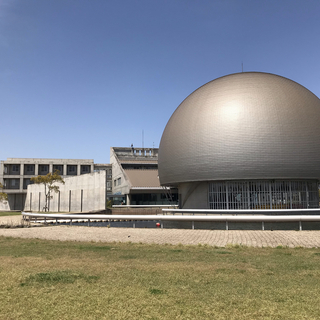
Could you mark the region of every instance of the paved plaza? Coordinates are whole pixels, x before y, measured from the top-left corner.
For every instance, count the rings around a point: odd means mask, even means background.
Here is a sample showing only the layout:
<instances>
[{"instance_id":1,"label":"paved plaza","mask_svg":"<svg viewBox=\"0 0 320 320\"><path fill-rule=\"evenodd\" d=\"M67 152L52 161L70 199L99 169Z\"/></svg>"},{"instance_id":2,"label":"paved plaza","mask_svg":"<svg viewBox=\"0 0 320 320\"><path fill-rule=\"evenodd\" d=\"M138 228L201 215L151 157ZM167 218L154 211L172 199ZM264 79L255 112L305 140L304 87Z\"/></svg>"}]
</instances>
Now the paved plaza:
<instances>
[{"instance_id":1,"label":"paved plaza","mask_svg":"<svg viewBox=\"0 0 320 320\"><path fill-rule=\"evenodd\" d=\"M298 247L320 247L320 231L272 231L250 230L246 231L242 230L202 230L180 229L160 229L118 228L71 226L46 226L44 227L16 228L0 229L0 236L27 238L34 238L51 240L70 241L119 242L148 243L165 244L176 244L191 245L206 244L212 246L224 247L227 245L242 245L256 247L275 247L279 246ZM13 225L18 223L21 219L21 216L14 216L10 217L0 217L0 224L8 223Z\"/></svg>"}]
</instances>

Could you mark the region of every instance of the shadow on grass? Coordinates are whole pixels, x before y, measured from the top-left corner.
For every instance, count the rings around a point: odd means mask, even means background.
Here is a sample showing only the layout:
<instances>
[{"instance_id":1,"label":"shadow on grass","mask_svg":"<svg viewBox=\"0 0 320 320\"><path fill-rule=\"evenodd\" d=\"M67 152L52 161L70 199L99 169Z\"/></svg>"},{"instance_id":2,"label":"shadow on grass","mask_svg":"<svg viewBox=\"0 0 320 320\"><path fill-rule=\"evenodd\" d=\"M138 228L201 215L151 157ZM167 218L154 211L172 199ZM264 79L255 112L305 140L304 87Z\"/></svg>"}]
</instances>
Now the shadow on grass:
<instances>
[{"instance_id":1,"label":"shadow on grass","mask_svg":"<svg viewBox=\"0 0 320 320\"><path fill-rule=\"evenodd\" d=\"M73 272L70 270L65 270L63 271L55 271L44 273L39 273L33 274L27 277L24 282L21 282L20 285L21 286L33 285L38 283L43 284L52 285L60 283L66 284L70 284L75 282L77 280L83 280L89 283L93 282L98 280L100 278L97 276L90 276L80 273Z\"/></svg>"},{"instance_id":2,"label":"shadow on grass","mask_svg":"<svg viewBox=\"0 0 320 320\"><path fill-rule=\"evenodd\" d=\"M154 288L150 288L149 290L150 294L157 295L163 294L166 293L165 290L156 289Z\"/></svg>"}]
</instances>

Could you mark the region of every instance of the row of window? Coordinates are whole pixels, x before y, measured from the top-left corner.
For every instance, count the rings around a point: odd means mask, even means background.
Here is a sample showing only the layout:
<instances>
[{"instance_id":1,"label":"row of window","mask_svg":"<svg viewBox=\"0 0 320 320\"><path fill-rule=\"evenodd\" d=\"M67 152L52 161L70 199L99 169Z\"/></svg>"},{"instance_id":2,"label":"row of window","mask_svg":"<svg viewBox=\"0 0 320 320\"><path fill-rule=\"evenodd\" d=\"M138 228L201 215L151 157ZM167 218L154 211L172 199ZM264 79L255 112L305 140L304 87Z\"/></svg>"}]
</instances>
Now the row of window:
<instances>
[{"instance_id":1,"label":"row of window","mask_svg":"<svg viewBox=\"0 0 320 320\"><path fill-rule=\"evenodd\" d=\"M158 165L153 163L154 164L142 164L144 165L140 164L141 165L137 164L128 164L124 163L126 164L122 164L122 167L125 169L143 170L147 170L149 169L154 170L158 168Z\"/></svg>"},{"instance_id":2,"label":"row of window","mask_svg":"<svg viewBox=\"0 0 320 320\"><path fill-rule=\"evenodd\" d=\"M16 178L11 178L13 179L4 179L4 189L20 189L20 179ZM29 179L31 178L24 178L23 181L23 189L27 189L27 187L29 184L33 184L33 182ZM110 191L112 190L112 181L107 181L107 190Z\"/></svg>"},{"instance_id":3,"label":"row of window","mask_svg":"<svg viewBox=\"0 0 320 320\"><path fill-rule=\"evenodd\" d=\"M77 175L78 167L77 165L67 165L67 171L65 174L64 170L64 166L62 165L53 165L53 172L58 171L60 175ZM20 165L14 164L10 165L5 165L4 168L4 174L19 175L20 173ZM34 163L29 165L24 165L24 175L34 175L35 173L35 167ZM49 165L45 164L41 165L39 165L38 170L38 174L41 175L45 175L45 174L49 173ZM81 165L80 168L80 174L84 174L92 172L91 171L91 166L89 165Z\"/></svg>"},{"instance_id":4,"label":"row of window","mask_svg":"<svg viewBox=\"0 0 320 320\"><path fill-rule=\"evenodd\" d=\"M20 179L4 179L4 189L20 189ZM24 178L23 181L23 189L27 189L27 187L29 184L33 184L33 182L29 179L31 178Z\"/></svg>"},{"instance_id":5,"label":"row of window","mask_svg":"<svg viewBox=\"0 0 320 320\"><path fill-rule=\"evenodd\" d=\"M178 194L176 193L172 193L171 196L171 201L166 194L162 193L163 194L154 193L150 193L148 194L132 194L130 203L134 205L153 205L178 204Z\"/></svg>"},{"instance_id":6,"label":"row of window","mask_svg":"<svg viewBox=\"0 0 320 320\"><path fill-rule=\"evenodd\" d=\"M4 179L4 189L20 189L20 179ZM23 181L23 189L27 189L28 185L34 183L29 179L31 178L24 178ZM112 181L107 181L107 190L110 191L112 190Z\"/></svg>"}]
</instances>

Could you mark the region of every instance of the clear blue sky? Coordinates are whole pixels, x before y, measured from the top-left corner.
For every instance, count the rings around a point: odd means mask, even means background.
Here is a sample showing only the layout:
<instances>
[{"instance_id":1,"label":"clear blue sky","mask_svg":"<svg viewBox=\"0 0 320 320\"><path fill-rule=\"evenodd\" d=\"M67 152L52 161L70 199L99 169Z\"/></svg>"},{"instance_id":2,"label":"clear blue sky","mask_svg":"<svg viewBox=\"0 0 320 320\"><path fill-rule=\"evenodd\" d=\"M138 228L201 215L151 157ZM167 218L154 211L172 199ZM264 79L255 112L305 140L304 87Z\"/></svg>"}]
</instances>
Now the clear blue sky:
<instances>
[{"instance_id":1,"label":"clear blue sky","mask_svg":"<svg viewBox=\"0 0 320 320\"><path fill-rule=\"evenodd\" d=\"M223 75L240 72L243 61L244 71L258 71L274 73L291 79L303 85L320 97L320 0L161 0L0 0L0 80L1 136L0 159L4 161L7 157L50 158L76 158L93 159L99 163L109 163L109 146L142 146L142 130L144 130L144 147L158 147L164 127L177 106L193 91L207 82Z\"/></svg>"}]
</instances>

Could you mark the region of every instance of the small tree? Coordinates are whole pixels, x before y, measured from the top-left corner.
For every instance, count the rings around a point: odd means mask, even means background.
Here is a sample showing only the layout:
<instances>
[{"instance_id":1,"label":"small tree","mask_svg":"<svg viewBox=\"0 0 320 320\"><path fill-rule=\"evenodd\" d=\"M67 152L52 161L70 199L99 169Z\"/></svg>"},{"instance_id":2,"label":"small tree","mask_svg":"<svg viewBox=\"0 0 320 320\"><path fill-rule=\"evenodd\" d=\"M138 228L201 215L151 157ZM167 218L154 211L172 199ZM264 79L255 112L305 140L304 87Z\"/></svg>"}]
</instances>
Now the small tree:
<instances>
[{"instance_id":1,"label":"small tree","mask_svg":"<svg viewBox=\"0 0 320 320\"><path fill-rule=\"evenodd\" d=\"M6 193L2 192L0 192L0 198L0 202L4 202L8 200L8 197ZM3 186L0 182L0 191L3 189Z\"/></svg>"},{"instance_id":2,"label":"small tree","mask_svg":"<svg viewBox=\"0 0 320 320\"><path fill-rule=\"evenodd\" d=\"M40 175L36 177L31 178L31 181L35 183L36 184L43 184L45 189L45 205L44 210L46 213L49 209L48 204L49 206L49 200L53 197L51 193L54 192L59 192L59 186L55 185L55 183L60 183L65 184L64 180L63 179L59 174L59 170L56 170L53 174L51 173L46 174L48 175L42 176Z\"/></svg>"}]
</instances>

